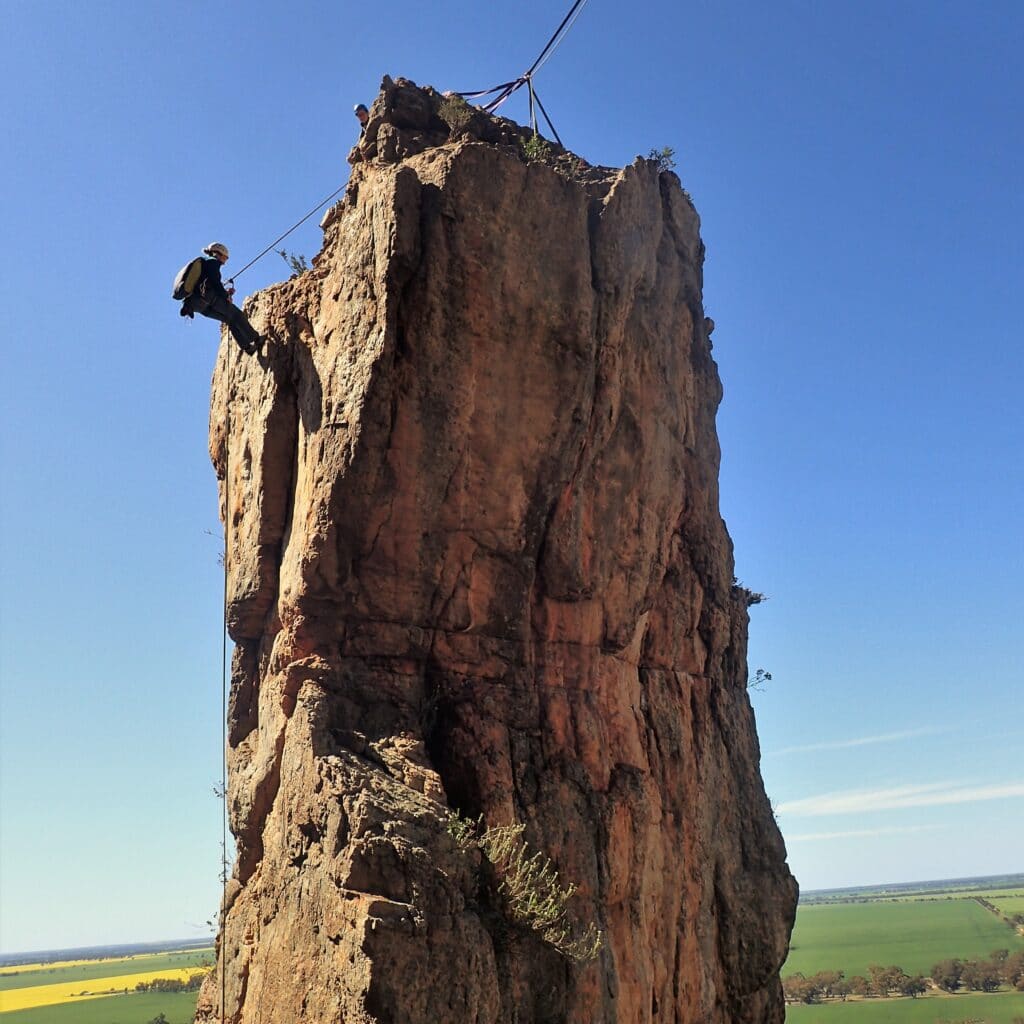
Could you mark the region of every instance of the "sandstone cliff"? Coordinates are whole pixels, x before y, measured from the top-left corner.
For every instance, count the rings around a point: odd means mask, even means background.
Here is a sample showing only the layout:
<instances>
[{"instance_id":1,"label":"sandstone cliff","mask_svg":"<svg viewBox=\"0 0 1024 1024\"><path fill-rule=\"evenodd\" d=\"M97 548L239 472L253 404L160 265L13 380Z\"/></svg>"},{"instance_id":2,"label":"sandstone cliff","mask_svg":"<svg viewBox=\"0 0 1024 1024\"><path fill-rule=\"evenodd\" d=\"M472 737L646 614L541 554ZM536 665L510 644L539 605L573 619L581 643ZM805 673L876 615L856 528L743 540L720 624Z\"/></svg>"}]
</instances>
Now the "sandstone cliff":
<instances>
[{"instance_id":1,"label":"sandstone cliff","mask_svg":"<svg viewBox=\"0 0 1024 1024\"><path fill-rule=\"evenodd\" d=\"M746 594L734 586L731 544L718 510L715 412L722 394L701 303L702 246L697 215L675 176L642 159L620 171L592 168L556 148L545 163L524 160L513 124L447 108L437 93L385 80L344 199L324 217L324 248L311 271L252 297L247 310L271 341L261 363L222 346L213 384L210 446L230 524L229 623L235 646L229 719L229 810L239 852L225 903L216 977L203 993L197 1019L218 1020L223 970L227 1021L253 1023L497 1024L782 1021L778 976L792 921L796 891L759 774L757 737L746 690ZM570 903L574 920L600 927L606 940L596 960L578 966L507 915L481 858L457 847L445 825L449 807L494 824L525 823L525 838L580 890Z\"/></svg>"}]
</instances>

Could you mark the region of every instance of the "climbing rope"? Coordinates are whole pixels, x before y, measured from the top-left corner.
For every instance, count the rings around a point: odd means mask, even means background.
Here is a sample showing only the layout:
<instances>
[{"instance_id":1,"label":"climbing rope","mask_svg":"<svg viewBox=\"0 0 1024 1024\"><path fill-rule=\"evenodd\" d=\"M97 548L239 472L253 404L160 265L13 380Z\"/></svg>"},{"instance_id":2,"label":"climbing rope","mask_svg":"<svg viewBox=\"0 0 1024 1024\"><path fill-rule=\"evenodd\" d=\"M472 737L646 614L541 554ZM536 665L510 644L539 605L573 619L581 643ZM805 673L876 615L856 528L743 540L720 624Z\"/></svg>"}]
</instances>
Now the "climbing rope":
<instances>
[{"instance_id":1,"label":"climbing rope","mask_svg":"<svg viewBox=\"0 0 1024 1024\"><path fill-rule=\"evenodd\" d=\"M531 68L528 73L535 74L549 59L573 26L581 13L586 0L579 0L570 10L561 24Z\"/></svg>"},{"instance_id":2,"label":"climbing rope","mask_svg":"<svg viewBox=\"0 0 1024 1024\"><path fill-rule=\"evenodd\" d=\"M587 0L576 0L529 69L516 79L485 90L457 92L453 94L465 99L476 99L494 95L493 99L481 108L491 114L524 85L529 87L531 127L536 135L537 129L535 106L539 109L558 143L562 142L535 89L533 77L550 58L577 20ZM312 209L227 280L230 286L242 274L344 190L347 185L342 185Z\"/></svg>"},{"instance_id":3,"label":"climbing rope","mask_svg":"<svg viewBox=\"0 0 1024 1024\"><path fill-rule=\"evenodd\" d=\"M222 710L221 714L222 734L222 763L221 782L222 816L221 871L222 890L220 926L221 934L220 958L221 962L221 1024L226 1024L226 900L228 873L227 858L228 811L227 792L227 709L229 680L227 654L227 636L231 509L230 500L231 381L230 371L232 343L229 339L227 343L226 365L227 395L226 403L224 536L222 622Z\"/></svg>"},{"instance_id":4,"label":"climbing rope","mask_svg":"<svg viewBox=\"0 0 1024 1024\"><path fill-rule=\"evenodd\" d=\"M244 266L226 282L230 285L238 277L274 248L280 242L326 205L346 188L347 184L341 186L306 214L286 231L272 242L255 257Z\"/></svg>"},{"instance_id":5,"label":"climbing rope","mask_svg":"<svg viewBox=\"0 0 1024 1024\"><path fill-rule=\"evenodd\" d=\"M525 84L529 90L531 127L536 135L537 124L534 106L535 102L559 144L563 144L537 95L533 81L533 77L550 58L577 20L587 0L576 0L529 69L516 79L491 88L483 90L456 92L455 94L466 100L495 96L481 107L486 112L492 114Z\"/></svg>"},{"instance_id":6,"label":"climbing rope","mask_svg":"<svg viewBox=\"0 0 1024 1024\"><path fill-rule=\"evenodd\" d=\"M231 426L231 361L232 343L228 340L225 375L228 385L226 416L224 507L224 528L222 652L222 706L221 713L222 735L222 766L220 788L222 803L221 873L222 889L220 922L221 932L220 964L221 968L220 1019L222 1024L226 1023L226 899L228 876L227 841L228 831L227 774L227 725L228 693L230 681L227 656L229 563L231 547L230 454ZM342 192L347 185L342 185L301 218L226 281L229 285L290 234Z\"/></svg>"}]
</instances>

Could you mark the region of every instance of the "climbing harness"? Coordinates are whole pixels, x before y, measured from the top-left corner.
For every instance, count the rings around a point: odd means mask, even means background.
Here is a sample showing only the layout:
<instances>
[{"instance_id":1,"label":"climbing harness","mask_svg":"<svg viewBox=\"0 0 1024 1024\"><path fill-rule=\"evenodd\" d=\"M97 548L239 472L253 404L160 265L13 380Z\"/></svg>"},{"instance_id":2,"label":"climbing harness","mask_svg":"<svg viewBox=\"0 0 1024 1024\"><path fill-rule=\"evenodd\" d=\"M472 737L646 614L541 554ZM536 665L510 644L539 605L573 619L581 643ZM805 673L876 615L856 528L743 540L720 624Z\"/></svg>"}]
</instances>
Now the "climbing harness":
<instances>
[{"instance_id":1,"label":"climbing harness","mask_svg":"<svg viewBox=\"0 0 1024 1024\"><path fill-rule=\"evenodd\" d=\"M537 134L536 104L558 143L562 146L562 142L536 91L533 79L535 75L548 60L569 31L579 16L587 0L575 0L573 5L529 69L516 79L485 90L456 92L455 94L466 100L483 98L489 96L495 97L481 106L484 111L492 114L516 92L525 85L529 91L530 121L534 134Z\"/></svg>"}]
</instances>

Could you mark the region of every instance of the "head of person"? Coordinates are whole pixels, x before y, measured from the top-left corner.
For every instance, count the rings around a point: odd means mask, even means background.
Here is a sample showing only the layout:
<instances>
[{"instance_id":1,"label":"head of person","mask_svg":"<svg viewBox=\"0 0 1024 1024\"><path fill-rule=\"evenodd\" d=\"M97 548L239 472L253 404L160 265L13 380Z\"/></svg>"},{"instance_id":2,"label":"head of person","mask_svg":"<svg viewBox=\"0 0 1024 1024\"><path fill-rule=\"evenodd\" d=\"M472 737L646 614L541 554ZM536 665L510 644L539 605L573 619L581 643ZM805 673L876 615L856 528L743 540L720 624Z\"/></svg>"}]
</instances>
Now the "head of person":
<instances>
[{"instance_id":1,"label":"head of person","mask_svg":"<svg viewBox=\"0 0 1024 1024\"><path fill-rule=\"evenodd\" d=\"M222 243L218 242L214 242L205 247L203 251L206 255L214 257L223 265L229 258L229 252L226 246Z\"/></svg>"},{"instance_id":2,"label":"head of person","mask_svg":"<svg viewBox=\"0 0 1024 1024\"><path fill-rule=\"evenodd\" d=\"M360 103L354 107L354 112L361 125L365 125L369 118L369 113L368 109L364 104Z\"/></svg>"}]
</instances>

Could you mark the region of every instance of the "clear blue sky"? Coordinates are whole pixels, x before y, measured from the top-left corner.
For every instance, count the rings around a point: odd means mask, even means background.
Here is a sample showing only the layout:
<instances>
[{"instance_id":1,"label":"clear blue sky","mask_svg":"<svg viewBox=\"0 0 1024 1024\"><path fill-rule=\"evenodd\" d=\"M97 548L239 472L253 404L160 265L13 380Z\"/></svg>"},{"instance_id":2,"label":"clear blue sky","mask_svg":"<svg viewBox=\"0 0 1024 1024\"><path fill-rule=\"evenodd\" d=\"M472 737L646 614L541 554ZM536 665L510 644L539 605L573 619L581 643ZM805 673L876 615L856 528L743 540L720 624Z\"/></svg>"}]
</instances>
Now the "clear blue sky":
<instances>
[{"instance_id":1,"label":"clear blue sky","mask_svg":"<svg viewBox=\"0 0 1024 1024\"><path fill-rule=\"evenodd\" d=\"M806 888L1024 869L1021 625L1024 621L1022 357L1024 8L1019 2L701 2L590 3L537 84L564 141L593 161L619 165L668 144L702 215L707 253L705 298L724 384L722 498L742 581L771 598L753 611L750 664L773 672L768 689L754 694L768 792L778 807L793 870ZM236 269L348 176L344 157L356 134L351 104L372 99L383 72L457 90L491 85L526 68L568 3L176 3L6 1L0 43L2 270L2 469L0 949L9 950L197 935L217 907L220 589L214 477L206 453L208 391L217 340L214 324L181 322L168 293L177 266L214 238L230 244ZM288 274L272 254L239 281L246 293ZM315 220L287 242L309 257L320 246Z\"/></svg>"}]
</instances>

